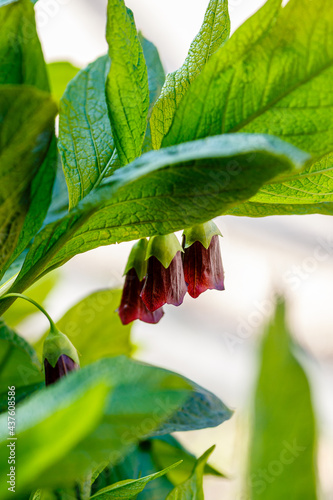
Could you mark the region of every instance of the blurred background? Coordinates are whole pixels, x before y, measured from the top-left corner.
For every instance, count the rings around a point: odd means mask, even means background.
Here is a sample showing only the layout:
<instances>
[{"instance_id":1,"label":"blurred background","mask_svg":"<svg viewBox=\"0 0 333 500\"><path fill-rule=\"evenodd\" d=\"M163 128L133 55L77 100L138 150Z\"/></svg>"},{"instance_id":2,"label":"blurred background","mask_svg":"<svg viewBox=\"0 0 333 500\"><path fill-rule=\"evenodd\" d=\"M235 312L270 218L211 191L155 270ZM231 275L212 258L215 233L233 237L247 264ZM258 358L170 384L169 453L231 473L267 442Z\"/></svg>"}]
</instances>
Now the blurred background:
<instances>
[{"instance_id":1,"label":"blurred background","mask_svg":"<svg viewBox=\"0 0 333 500\"><path fill-rule=\"evenodd\" d=\"M257 348L262 328L272 313L274 291L284 292L288 299L288 317L291 330L301 347L299 358L309 375L320 434L319 443L319 472L323 500L333 500L333 225L331 217L311 215L252 219L227 216L216 219L223 236L221 246L226 278L226 292L208 291L195 300L187 296L182 308L166 307L164 319L156 327L137 322L133 328L133 341L138 347L135 355L138 359L174 370L194 380L216 394L236 412L232 419L218 428L180 434L179 439L198 456L213 444L217 445L211 463L228 475L228 480L205 477L206 500L242 498L242 469L246 462L248 438L248 423L257 371ZM107 51L105 39L106 7L107 0L44 0L37 3L37 25L47 62L67 60L76 66L83 67ZM182 64L190 44L200 27L209 0L127 0L127 5L133 10L138 28L157 46L166 72L174 71ZM125 243L97 249L74 258L59 271L58 285L50 295L46 305L56 320L71 306L88 294L103 287L122 287L122 275L132 243ZM258 0L229 0L232 32L265 2ZM28 318L19 331L30 339L35 338L46 329L46 322L39 315Z\"/></svg>"}]
</instances>

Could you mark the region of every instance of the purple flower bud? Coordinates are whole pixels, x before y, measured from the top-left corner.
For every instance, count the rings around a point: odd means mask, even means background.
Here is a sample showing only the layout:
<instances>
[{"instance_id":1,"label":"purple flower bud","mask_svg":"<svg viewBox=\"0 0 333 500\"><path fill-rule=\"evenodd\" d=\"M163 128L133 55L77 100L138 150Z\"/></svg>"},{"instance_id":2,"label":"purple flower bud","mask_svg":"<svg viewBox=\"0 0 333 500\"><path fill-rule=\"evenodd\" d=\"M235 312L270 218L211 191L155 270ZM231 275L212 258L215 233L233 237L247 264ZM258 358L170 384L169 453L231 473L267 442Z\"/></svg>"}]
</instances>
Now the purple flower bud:
<instances>
[{"instance_id":1,"label":"purple flower bud","mask_svg":"<svg viewBox=\"0 0 333 500\"><path fill-rule=\"evenodd\" d=\"M136 270L133 268L127 272L120 305L118 311L121 322L125 325L137 319L145 322L154 324L158 323L164 314L163 308L161 308L153 312L149 311L143 301L140 295L145 282L145 277L141 282L139 279Z\"/></svg>"},{"instance_id":2,"label":"purple flower bud","mask_svg":"<svg viewBox=\"0 0 333 500\"><path fill-rule=\"evenodd\" d=\"M146 279L141 294L142 300L150 311L156 311L165 304L172 304L178 306L182 303L187 290L187 287L184 278L183 265L180 251L178 251L173 258L169 266L166 269L161 262L154 256L150 256L148 262L148 269Z\"/></svg>"},{"instance_id":3,"label":"purple flower bud","mask_svg":"<svg viewBox=\"0 0 333 500\"><path fill-rule=\"evenodd\" d=\"M62 354L58 359L54 367L53 367L45 357L44 361L45 377L45 382L46 386L54 383L61 378L65 376L70 372L79 369L79 365L68 356L66 354Z\"/></svg>"},{"instance_id":4,"label":"purple flower bud","mask_svg":"<svg viewBox=\"0 0 333 500\"><path fill-rule=\"evenodd\" d=\"M196 298L202 293L208 289L224 290L224 272L223 268L218 235L213 235L207 250L200 241L196 241L186 248L183 261L185 281L188 285L188 292L192 298Z\"/></svg>"}]
</instances>

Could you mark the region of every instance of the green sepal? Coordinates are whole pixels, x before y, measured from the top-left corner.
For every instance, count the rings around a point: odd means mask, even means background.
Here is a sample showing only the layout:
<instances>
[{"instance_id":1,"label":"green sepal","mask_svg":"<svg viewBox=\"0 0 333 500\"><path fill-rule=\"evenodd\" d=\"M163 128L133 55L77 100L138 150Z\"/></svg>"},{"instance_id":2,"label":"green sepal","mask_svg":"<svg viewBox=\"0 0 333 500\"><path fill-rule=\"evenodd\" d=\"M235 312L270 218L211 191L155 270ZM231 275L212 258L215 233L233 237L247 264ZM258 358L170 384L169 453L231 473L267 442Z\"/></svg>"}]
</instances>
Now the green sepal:
<instances>
[{"instance_id":1,"label":"green sepal","mask_svg":"<svg viewBox=\"0 0 333 500\"><path fill-rule=\"evenodd\" d=\"M207 250L209 247L213 236L217 235L222 236L222 235L219 229L213 221L209 221L203 224L199 224L192 227L184 230L183 235L185 238L185 243L184 248L187 248L197 241L199 241Z\"/></svg>"},{"instance_id":2,"label":"green sepal","mask_svg":"<svg viewBox=\"0 0 333 500\"><path fill-rule=\"evenodd\" d=\"M178 251L183 252L183 250L177 238L174 233L169 234L161 236L154 236L150 238L147 249L146 256L146 261L152 256L156 257L160 261L164 268L168 268L172 261Z\"/></svg>"},{"instance_id":3,"label":"green sepal","mask_svg":"<svg viewBox=\"0 0 333 500\"><path fill-rule=\"evenodd\" d=\"M58 360L61 355L66 355L73 360L76 364L80 365L78 354L77 350L66 335L56 329L52 328L49 333L44 342L43 351L43 363L46 358L53 368L55 366Z\"/></svg>"},{"instance_id":4,"label":"green sepal","mask_svg":"<svg viewBox=\"0 0 333 500\"><path fill-rule=\"evenodd\" d=\"M138 242L134 244L132 248L126 265L125 270L123 275L126 275L130 270L134 268L140 281L142 281L145 276L147 272L146 252L147 250L148 240L145 238L141 238Z\"/></svg>"}]
</instances>

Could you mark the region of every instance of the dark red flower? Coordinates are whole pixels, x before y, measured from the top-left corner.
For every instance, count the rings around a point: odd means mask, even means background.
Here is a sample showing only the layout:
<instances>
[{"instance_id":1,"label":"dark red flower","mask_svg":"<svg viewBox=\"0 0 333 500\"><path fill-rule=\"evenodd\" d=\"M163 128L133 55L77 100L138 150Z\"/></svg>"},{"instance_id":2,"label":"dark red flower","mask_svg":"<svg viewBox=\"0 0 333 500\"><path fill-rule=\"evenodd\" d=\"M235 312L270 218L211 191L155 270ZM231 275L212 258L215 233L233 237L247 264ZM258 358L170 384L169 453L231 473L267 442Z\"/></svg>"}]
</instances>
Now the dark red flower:
<instances>
[{"instance_id":1,"label":"dark red flower","mask_svg":"<svg viewBox=\"0 0 333 500\"><path fill-rule=\"evenodd\" d=\"M156 311L165 304L172 304L178 306L182 303L187 290L187 287L184 279L184 275L181 254L179 250L173 258L169 266L166 269L161 262L154 256L150 256L148 262L148 269L145 283L144 284L141 295L143 301L150 311Z\"/></svg>"},{"instance_id":2,"label":"dark red flower","mask_svg":"<svg viewBox=\"0 0 333 500\"><path fill-rule=\"evenodd\" d=\"M65 376L70 372L79 369L79 365L68 356L66 354L62 354L58 359L54 368L45 357L44 361L45 377L45 382L46 386L54 383L61 378Z\"/></svg>"},{"instance_id":3,"label":"dark red flower","mask_svg":"<svg viewBox=\"0 0 333 500\"><path fill-rule=\"evenodd\" d=\"M154 324L158 323L164 314L163 308L161 308L153 312L149 311L143 301L140 295L145 282L145 277L141 282L139 279L136 270L133 268L127 272L120 305L118 311L122 323L125 325L137 319L145 322Z\"/></svg>"},{"instance_id":4,"label":"dark red flower","mask_svg":"<svg viewBox=\"0 0 333 500\"><path fill-rule=\"evenodd\" d=\"M207 250L200 241L196 241L187 248L186 247L183 260L185 280L188 286L188 292L192 298L196 298L202 293L208 289L224 290L224 272L223 268L218 235L214 235Z\"/></svg>"}]
</instances>

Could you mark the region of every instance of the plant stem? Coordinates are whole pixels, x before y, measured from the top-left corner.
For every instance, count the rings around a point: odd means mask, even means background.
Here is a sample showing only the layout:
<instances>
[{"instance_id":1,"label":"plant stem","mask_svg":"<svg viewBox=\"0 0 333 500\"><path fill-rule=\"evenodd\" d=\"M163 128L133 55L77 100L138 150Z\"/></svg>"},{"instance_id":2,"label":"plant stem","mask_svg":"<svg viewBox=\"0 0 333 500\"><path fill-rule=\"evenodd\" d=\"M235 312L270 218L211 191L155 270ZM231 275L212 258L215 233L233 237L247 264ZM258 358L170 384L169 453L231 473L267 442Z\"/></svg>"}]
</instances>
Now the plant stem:
<instances>
[{"instance_id":1,"label":"plant stem","mask_svg":"<svg viewBox=\"0 0 333 500\"><path fill-rule=\"evenodd\" d=\"M31 303L36 307L45 315L49 322L51 331L57 331L57 329L54 322L50 316L44 308L34 300L26 296L19 293L9 293L1 297L0 296L0 301L11 297L20 298L25 300Z\"/></svg>"}]
</instances>

